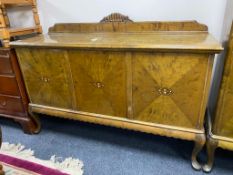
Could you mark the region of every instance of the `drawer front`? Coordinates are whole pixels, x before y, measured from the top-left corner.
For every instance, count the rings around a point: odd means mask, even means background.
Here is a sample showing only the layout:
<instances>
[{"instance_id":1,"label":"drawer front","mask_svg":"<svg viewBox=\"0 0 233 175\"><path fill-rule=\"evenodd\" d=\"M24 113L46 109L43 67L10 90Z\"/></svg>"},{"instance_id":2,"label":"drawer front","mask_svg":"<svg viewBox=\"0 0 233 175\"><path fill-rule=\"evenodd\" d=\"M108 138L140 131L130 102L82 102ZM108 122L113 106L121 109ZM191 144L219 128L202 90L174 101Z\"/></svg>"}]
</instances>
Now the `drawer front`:
<instances>
[{"instance_id":1,"label":"drawer front","mask_svg":"<svg viewBox=\"0 0 233 175\"><path fill-rule=\"evenodd\" d=\"M14 76L1 76L0 74L0 94L8 95L17 96L19 95L19 91L18 87L17 82Z\"/></svg>"},{"instance_id":2,"label":"drawer front","mask_svg":"<svg viewBox=\"0 0 233 175\"><path fill-rule=\"evenodd\" d=\"M205 103L203 106L204 92L208 67L208 55L177 54L167 53L165 54L139 53L133 55L133 113L136 120L183 127L194 128L198 128L199 127L200 118L204 118L204 113Z\"/></svg>"},{"instance_id":3,"label":"drawer front","mask_svg":"<svg viewBox=\"0 0 233 175\"><path fill-rule=\"evenodd\" d=\"M10 50L8 50L0 49L0 57L7 58L11 57L10 56Z\"/></svg>"},{"instance_id":4,"label":"drawer front","mask_svg":"<svg viewBox=\"0 0 233 175\"><path fill-rule=\"evenodd\" d=\"M69 63L67 58L66 60L66 51L62 50L50 49L21 49L21 48L17 50L18 59L21 65L22 71L29 96L31 102L37 104L63 108L72 109L72 103L71 99L72 99L71 85L72 81L68 74L70 73L68 67Z\"/></svg>"},{"instance_id":5,"label":"drawer front","mask_svg":"<svg viewBox=\"0 0 233 175\"><path fill-rule=\"evenodd\" d=\"M72 75L74 82L75 93L76 99L76 110L119 117L127 117L126 92L126 75L125 54L120 52L98 51L72 51L70 50L68 54L70 62Z\"/></svg>"},{"instance_id":6,"label":"drawer front","mask_svg":"<svg viewBox=\"0 0 233 175\"><path fill-rule=\"evenodd\" d=\"M9 56L9 53L3 52L0 50L0 74L13 74L13 70L11 64Z\"/></svg>"},{"instance_id":7,"label":"drawer front","mask_svg":"<svg viewBox=\"0 0 233 175\"><path fill-rule=\"evenodd\" d=\"M0 110L7 114L19 113L24 112L24 109L22 104L21 99L20 97L16 97L4 96L0 95Z\"/></svg>"}]
</instances>

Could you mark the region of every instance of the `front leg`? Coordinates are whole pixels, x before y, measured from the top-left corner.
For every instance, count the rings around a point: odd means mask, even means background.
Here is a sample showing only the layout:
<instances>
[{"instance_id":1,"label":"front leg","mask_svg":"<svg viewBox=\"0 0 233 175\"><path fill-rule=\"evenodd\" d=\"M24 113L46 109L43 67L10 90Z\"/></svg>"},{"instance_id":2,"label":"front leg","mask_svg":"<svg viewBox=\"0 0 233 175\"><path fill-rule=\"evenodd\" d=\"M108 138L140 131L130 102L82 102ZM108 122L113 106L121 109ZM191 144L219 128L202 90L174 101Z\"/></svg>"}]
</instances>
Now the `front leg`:
<instances>
[{"instance_id":1,"label":"front leg","mask_svg":"<svg viewBox=\"0 0 233 175\"><path fill-rule=\"evenodd\" d=\"M199 134L196 136L195 145L196 146L194 146L191 159L192 163L192 167L196 170L201 170L202 166L201 165L197 160L197 157L199 153L202 149L206 141L206 138L204 134Z\"/></svg>"},{"instance_id":2,"label":"front leg","mask_svg":"<svg viewBox=\"0 0 233 175\"><path fill-rule=\"evenodd\" d=\"M40 132L41 128L41 124L39 120L39 116L37 114L33 113L30 111L28 111L30 112L25 115L25 119L22 120L21 118L17 119L14 120L19 123L22 127L25 133L30 134L36 134Z\"/></svg>"},{"instance_id":3,"label":"front leg","mask_svg":"<svg viewBox=\"0 0 233 175\"><path fill-rule=\"evenodd\" d=\"M207 165L206 163L203 167L203 171L206 172L211 172L214 162L214 159L215 151L218 146L218 141L216 141L216 140L209 137L207 140L207 145L206 143L207 151L208 158L207 161Z\"/></svg>"},{"instance_id":4,"label":"front leg","mask_svg":"<svg viewBox=\"0 0 233 175\"><path fill-rule=\"evenodd\" d=\"M3 170L3 167L0 163L0 175L4 175L5 174Z\"/></svg>"}]
</instances>

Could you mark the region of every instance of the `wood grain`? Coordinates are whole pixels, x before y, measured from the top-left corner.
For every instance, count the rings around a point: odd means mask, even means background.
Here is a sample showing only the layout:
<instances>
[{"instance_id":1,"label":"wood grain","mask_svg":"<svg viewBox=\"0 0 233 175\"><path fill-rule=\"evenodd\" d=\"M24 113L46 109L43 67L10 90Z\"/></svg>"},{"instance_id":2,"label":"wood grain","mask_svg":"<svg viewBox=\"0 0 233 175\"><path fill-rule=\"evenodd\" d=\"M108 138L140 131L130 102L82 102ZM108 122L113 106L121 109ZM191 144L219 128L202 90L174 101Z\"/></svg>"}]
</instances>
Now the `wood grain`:
<instances>
[{"instance_id":1,"label":"wood grain","mask_svg":"<svg viewBox=\"0 0 233 175\"><path fill-rule=\"evenodd\" d=\"M27 47L60 48L78 48L87 50L90 49L94 49L98 50L101 49L105 50L124 51L130 50L131 51L145 51L182 52L207 53L220 52L222 49L218 43L211 35L206 32L185 32L132 32L126 33L122 32L102 33L77 33L73 34L65 33L54 33L46 35L41 35L23 40L11 42L11 46L16 47Z\"/></svg>"},{"instance_id":2,"label":"wood grain","mask_svg":"<svg viewBox=\"0 0 233 175\"><path fill-rule=\"evenodd\" d=\"M204 135L204 130L199 130L179 127L175 126L171 126L152 123L146 122L141 121L131 120L124 118L117 117L91 113L85 112L81 112L77 111L58 108L34 104L29 104L30 108L33 112L41 113L42 114L46 114L52 117L55 116L70 119L99 124L117 127L125 129L129 129L158 135L158 134L164 136L177 138L192 141L196 139L196 135Z\"/></svg>"},{"instance_id":3,"label":"wood grain","mask_svg":"<svg viewBox=\"0 0 233 175\"><path fill-rule=\"evenodd\" d=\"M0 117L5 117L13 120L20 123L25 133L33 134L34 133L38 133L40 129L40 125L39 123L34 117L29 114L28 107L28 99L23 81L21 73L19 69L19 67L15 52L13 49L4 48L0 48L0 65L0 79Z\"/></svg>"},{"instance_id":4,"label":"wood grain","mask_svg":"<svg viewBox=\"0 0 233 175\"><path fill-rule=\"evenodd\" d=\"M68 73L69 75L68 63L65 57L66 52L59 50L30 49L24 48L26 49L18 50L17 52L21 67L23 71L24 79L26 83L26 86L31 102L39 104L43 104L51 106L59 106L59 107L72 109L72 98L71 100L72 93L70 90L71 83Z\"/></svg>"},{"instance_id":5,"label":"wood grain","mask_svg":"<svg viewBox=\"0 0 233 175\"><path fill-rule=\"evenodd\" d=\"M200 128L199 120L204 118L204 113L202 110L202 98L205 93L204 89L205 85L205 80L208 64L208 55L186 54L177 54L173 53L169 54L164 54L138 53L133 56L134 65L133 76L133 100L135 119L144 121L153 122L169 125L173 125L192 128ZM171 90L171 94L160 94L159 90L164 88Z\"/></svg>"},{"instance_id":6,"label":"wood grain","mask_svg":"<svg viewBox=\"0 0 233 175\"><path fill-rule=\"evenodd\" d=\"M125 57L125 53L119 52L90 51L75 51L69 50L68 54L71 67L71 71L73 79L77 105L76 110L109 115L123 117L127 117L126 108L127 110L126 99L126 76L125 63L124 61Z\"/></svg>"},{"instance_id":7,"label":"wood grain","mask_svg":"<svg viewBox=\"0 0 233 175\"><path fill-rule=\"evenodd\" d=\"M226 58L224 69L223 77L220 89L220 92L216 109L216 114L213 123L213 132L214 134L223 136L233 138L233 117L232 112L233 112L232 108L233 102L233 71L232 67L233 63L233 28L229 39L228 49L227 47L228 51Z\"/></svg>"},{"instance_id":8,"label":"wood grain","mask_svg":"<svg viewBox=\"0 0 233 175\"><path fill-rule=\"evenodd\" d=\"M151 21L145 22L133 22L128 17L128 19L124 17L115 20L110 18L111 22L103 23L104 22L98 23L61 23L56 24L52 27L49 28L49 33L66 33L97 32L137 32L144 31L148 32L153 31L208 31L208 27L195 21L179 21L175 22L171 21L171 22L160 21L154 22L155 21L149 22ZM105 18L101 20L101 21L105 21Z\"/></svg>"},{"instance_id":9,"label":"wood grain","mask_svg":"<svg viewBox=\"0 0 233 175\"><path fill-rule=\"evenodd\" d=\"M2 164L0 164L0 175L4 175L5 174L3 168ZM1 126L0 128L0 147L1 149L2 141L2 135Z\"/></svg>"}]
</instances>

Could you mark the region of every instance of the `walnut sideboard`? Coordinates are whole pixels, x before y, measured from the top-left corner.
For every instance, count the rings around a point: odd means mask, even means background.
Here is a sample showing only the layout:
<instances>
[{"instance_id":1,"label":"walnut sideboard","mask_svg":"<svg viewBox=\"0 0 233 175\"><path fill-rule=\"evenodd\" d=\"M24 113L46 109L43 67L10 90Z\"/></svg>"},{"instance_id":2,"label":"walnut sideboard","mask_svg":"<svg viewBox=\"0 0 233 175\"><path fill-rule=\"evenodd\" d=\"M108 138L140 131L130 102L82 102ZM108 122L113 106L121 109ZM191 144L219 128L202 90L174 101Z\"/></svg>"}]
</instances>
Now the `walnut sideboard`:
<instances>
[{"instance_id":1,"label":"walnut sideboard","mask_svg":"<svg viewBox=\"0 0 233 175\"><path fill-rule=\"evenodd\" d=\"M204 171L209 172L211 171L213 166L214 160L214 156L216 148L220 147L221 148L233 151L233 72L232 68L233 64L233 25L232 23L232 27L227 47L227 53L224 68L223 75L218 98L216 108L214 115L213 114L209 112L208 115L208 133L207 131L208 136L207 143L208 163L203 167Z\"/></svg>"},{"instance_id":2,"label":"walnut sideboard","mask_svg":"<svg viewBox=\"0 0 233 175\"><path fill-rule=\"evenodd\" d=\"M16 50L26 86L30 99L29 107L32 112L96 123L177 138L194 141L195 145L192 155L192 164L195 169L201 169L201 166L196 159L197 155L205 143L205 135L203 123L209 89L214 54L223 50L217 41L208 33L207 27L196 22L134 22L127 17L119 14L113 14L106 17L99 23L57 24L49 30L48 34L10 43Z\"/></svg>"}]
</instances>

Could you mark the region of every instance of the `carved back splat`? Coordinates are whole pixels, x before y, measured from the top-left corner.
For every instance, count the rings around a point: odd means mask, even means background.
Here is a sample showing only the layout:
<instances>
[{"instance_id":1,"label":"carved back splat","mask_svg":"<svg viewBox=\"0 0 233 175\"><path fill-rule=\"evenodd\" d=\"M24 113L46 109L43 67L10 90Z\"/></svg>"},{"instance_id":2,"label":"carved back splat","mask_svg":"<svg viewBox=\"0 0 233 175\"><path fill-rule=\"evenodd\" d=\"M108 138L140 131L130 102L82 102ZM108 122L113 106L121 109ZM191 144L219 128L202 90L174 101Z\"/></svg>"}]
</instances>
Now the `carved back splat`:
<instances>
[{"instance_id":1,"label":"carved back splat","mask_svg":"<svg viewBox=\"0 0 233 175\"><path fill-rule=\"evenodd\" d=\"M119 13L113 13L105 17L100 21L101 23L112 22L134 22L130 19L128 18L130 17L121 14Z\"/></svg>"}]
</instances>

